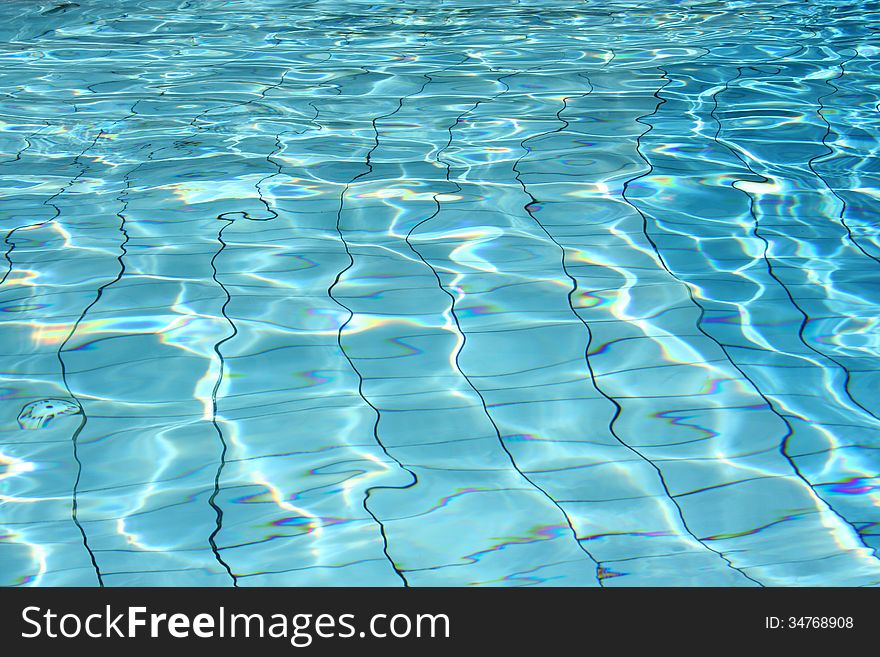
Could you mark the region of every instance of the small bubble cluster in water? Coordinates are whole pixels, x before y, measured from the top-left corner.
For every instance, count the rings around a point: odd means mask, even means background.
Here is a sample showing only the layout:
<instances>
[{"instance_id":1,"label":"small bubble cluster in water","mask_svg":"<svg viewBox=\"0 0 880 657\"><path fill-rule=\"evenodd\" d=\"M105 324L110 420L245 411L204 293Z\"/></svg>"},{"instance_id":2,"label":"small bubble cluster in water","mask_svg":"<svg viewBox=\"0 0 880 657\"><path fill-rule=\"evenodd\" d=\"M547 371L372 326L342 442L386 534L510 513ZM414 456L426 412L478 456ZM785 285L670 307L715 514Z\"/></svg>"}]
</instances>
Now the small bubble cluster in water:
<instances>
[{"instance_id":1,"label":"small bubble cluster in water","mask_svg":"<svg viewBox=\"0 0 880 657\"><path fill-rule=\"evenodd\" d=\"M22 409L18 417L18 422L21 428L30 430L42 428L59 416L79 414L81 410L80 406L74 402L62 399L46 399L28 403Z\"/></svg>"}]
</instances>

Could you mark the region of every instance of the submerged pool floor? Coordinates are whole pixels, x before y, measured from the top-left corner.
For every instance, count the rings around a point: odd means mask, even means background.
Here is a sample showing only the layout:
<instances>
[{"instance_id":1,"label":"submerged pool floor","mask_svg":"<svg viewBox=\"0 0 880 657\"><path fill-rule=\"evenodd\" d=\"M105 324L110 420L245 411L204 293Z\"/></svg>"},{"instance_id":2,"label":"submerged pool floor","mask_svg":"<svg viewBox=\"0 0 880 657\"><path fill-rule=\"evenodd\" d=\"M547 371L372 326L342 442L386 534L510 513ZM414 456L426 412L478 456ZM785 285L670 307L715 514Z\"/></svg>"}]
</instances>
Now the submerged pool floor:
<instances>
[{"instance_id":1,"label":"submerged pool floor","mask_svg":"<svg viewBox=\"0 0 880 657\"><path fill-rule=\"evenodd\" d=\"M190 0L5 1L0 13L0 585L347 585L640 586L877 585L880 581L880 187L880 8L874 2L577 2Z\"/></svg>"}]
</instances>

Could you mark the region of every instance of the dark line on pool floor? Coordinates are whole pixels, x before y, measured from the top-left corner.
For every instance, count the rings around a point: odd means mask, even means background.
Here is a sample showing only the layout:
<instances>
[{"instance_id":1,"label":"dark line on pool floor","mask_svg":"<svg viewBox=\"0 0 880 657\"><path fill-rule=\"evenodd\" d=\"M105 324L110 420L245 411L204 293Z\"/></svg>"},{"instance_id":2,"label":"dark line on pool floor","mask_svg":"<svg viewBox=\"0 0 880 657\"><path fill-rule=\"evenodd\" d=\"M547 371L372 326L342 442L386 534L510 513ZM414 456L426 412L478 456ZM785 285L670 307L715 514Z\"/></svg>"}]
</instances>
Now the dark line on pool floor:
<instances>
[{"instance_id":1,"label":"dark line on pool floor","mask_svg":"<svg viewBox=\"0 0 880 657\"><path fill-rule=\"evenodd\" d=\"M801 471L794 460L789 454L787 448L789 440L794 433L794 428L784 414L780 412L776 405L761 389L758 385L735 360L730 354L727 346L705 330L704 325L706 311L704 306L695 298L689 285L681 281L695 305L699 308L699 316L697 322L697 329L715 343L722 351L730 363L750 385L764 401L769 409L781 420L786 428L785 433L780 440L779 451L789 464L796 477L800 479L824 506L842 522L854 530L855 534L866 548L870 549L849 521L838 512L828 501L824 499ZM734 150L720 142L718 138L721 132L722 124L716 114L718 105L717 97L729 88L730 83L742 76L742 71L739 67L737 75L732 79L726 81L722 88L713 95L713 108L709 114L717 123L717 129L712 139L736 155ZM751 203L752 196L746 192L742 192L749 197Z\"/></svg>"},{"instance_id":2,"label":"dark line on pool floor","mask_svg":"<svg viewBox=\"0 0 880 657\"><path fill-rule=\"evenodd\" d=\"M124 228L124 218L122 214L127 206L127 200L117 215L121 220L120 228L123 238L120 248L121 253L117 260L120 267L118 274L111 280L97 288L94 299L84 308L57 350L56 355L60 367L62 383L68 395L80 407L80 422L71 437L73 456L76 463L76 475L71 494L71 518L80 533L83 545L87 552L99 585L104 586L103 574L97 562L95 554L90 546L87 533L79 517L79 486L82 477L83 465L79 452L79 437L88 423L88 415L79 398L73 391L70 385L66 363L63 356L66 346L76 333L88 313L101 299L105 290L120 279L124 272L124 263L122 257L125 252L125 244L128 240L128 235ZM55 221L63 215L61 209L52 202L67 190L80 177L87 171L89 167L83 167L79 174L68 185L46 201L56 209L56 215L49 221ZM113 126L137 115L135 109L140 100L133 103L129 110L130 114L116 121ZM93 148L104 134L104 130L100 130L95 139L87 149ZM128 189L130 182L129 177L140 165L122 177ZM116 200L122 202L121 194Z\"/></svg>"},{"instance_id":3,"label":"dark line on pool floor","mask_svg":"<svg viewBox=\"0 0 880 657\"><path fill-rule=\"evenodd\" d=\"M596 566L596 579L600 587L604 585L601 575L602 569L601 562L592 555L579 538L569 515L555 498L519 467L512 453L506 444L499 427L491 414L485 397L469 376L462 369L459 358L467 343L467 336L462 327L456 311L456 297L443 283L439 274L412 242L411 237L418 228L428 223L440 214L442 206L437 193L433 195L436 208L434 213L414 225L408 232L405 239L411 249L432 272L440 290L450 298L449 312L463 341L455 354L454 361L459 373L479 399L485 416L493 428L499 444L514 470L547 500L552 504L563 517L579 550L585 554ZM455 121L447 127L448 139L446 143L437 153L436 160L444 164L446 181L453 184L457 193L463 188L457 182L451 180L452 164L440 156L450 148L453 141L453 128L485 101L480 98L469 108L456 117ZM503 80L533 69L526 69L513 72L499 77L497 81L506 87L503 90L486 100L491 101L505 94L510 88Z\"/></svg>"},{"instance_id":4,"label":"dark line on pool floor","mask_svg":"<svg viewBox=\"0 0 880 657\"><path fill-rule=\"evenodd\" d=\"M837 65L840 69L838 75L822 82L832 88L831 92L817 97L817 114L825 125L826 129L820 142L828 151L824 154L819 154L811 158L807 163L810 170L817 176L840 203L841 207L837 217L844 229L850 242L863 254L880 265L880 258L868 252L855 237L851 227L846 220L848 205L845 199L831 184L825 177L816 170L814 165L820 161L829 163L837 151L828 144L828 139L832 132L832 126L825 115L826 106L824 100L832 97L838 93L840 89L834 82L842 78L845 74L845 65L857 57L857 51L850 57L844 59Z\"/></svg>"},{"instance_id":5,"label":"dark line on pool floor","mask_svg":"<svg viewBox=\"0 0 880 657\"><path fill-rule=\"evenodd\" d=\"M335 230L344 248L349 263L337 275L327 290L327 296L348 313L348 317L339 327L337 333L337 343L340 351L357 377L358 381L357 392L365 404L370 407L374 415L372 431L375 440L386 456L412 477L411 482L403 486L373 486L367 489L363 501L363 508L373 518L379 529L383 545L382 549L386 559L396 575L405 587L409 586L408 580L389 553L387 535L385 525L372 510L368 504L372 491L386 489L403 490L415 486L418 481L417 475L391 454L379 435L378 427L381 417L380 411L363 393L364 378L343 346L342 334L355 315L354 311L333 294L334 288L339 285L345 274L354 266L355 261L342 228L342 215L344 208L346 195L353 184L372 173L373 169L371 159L374 152L378 149L380 142L377 121L394 116L402 107L405 99L421 93L430 82L428 78L418 90L410 94L398 98L397 107L390 112L372 118L371 123L374 135L374 144L367 152L364 159L364 170L358 173L345 184L339 196L339 203L336 214Z\"/></svg>"},{"instance_id":6,"label":"dark line on pool floor","mask_svg":"<svg viewBox=\"0 0 880 657\"><path fill-rule=\"evenodd\" d=\"M636 122L646 126L645 130L638 135L636 141L636 153L642 159L648 170L626 180L623 185L620 197L638 213L642 221L642 228L645 238L651 246L662 268L673 278L679 281L686 290L690 299L696 306L701 307L694 298L690 287L670 270L658 247L649 232L647 215L627 197L627 191L634 182L649 175L654 171L654 167L644 154L642 148L642 141L653 128L652 124L645 121L659 112L660 108L666 101L660 94L665 87L671 82L665 69L658 67L664 81L655 91L653 95L657 102L652 112L635 118ZM688 532L709 550L717 554L727 563L730 568L739 572L742 576L760 586L763 584L732 563L723 551L717 550L698 538L688 528ZM667 488L666 493L674 502L679 512L682 523L687 528L682 509L672 496ZM620 416L619 411L615 419Z\"/></svg>"},{"instance_id":7,"label":"dark line on pool floor","mask_svg":"<svg viewBox=\"0 0 880 657\"><path fill-rule=\"evenodd\" d=\"M569 279L571 286L567 296L567 301L572 314L580 321L587 333L587 341L584 353L584 362L593 388L614 407L614 413L608 425L608 431L621 445L651 467L655 471L666 496L677 510L678 516L685 531L696 543L711 552L720 556L728 566L753 581L757 582L727 560L722 553L710 547L691 530L684 516L683 509L671 492L660 467L631 444L625 441L615 429L615 424L623 414L623 408L617 399L606 392L599 384L589 356L593 338L593 332L589 324L580 314L575 307L572 297L580 287L578 280L569 270L566 261L566 249L541 222L533 210L541 202L532 193L523 178L519 166L532 151L526 144L531 140L561 132L571 125L561 114L567 109L569 100L588 97L594 90L592 83L587 75L581 74L587 81L590 88L587 93L568 96L562 99L562 105L555 115L561 125L557 128L525 137L520 143L523 153L514 163L512 168L523 192L530 199L522 206L524 210L560 251L561 257L560 265L565 276Z\"/></svg>"}]
</instances>

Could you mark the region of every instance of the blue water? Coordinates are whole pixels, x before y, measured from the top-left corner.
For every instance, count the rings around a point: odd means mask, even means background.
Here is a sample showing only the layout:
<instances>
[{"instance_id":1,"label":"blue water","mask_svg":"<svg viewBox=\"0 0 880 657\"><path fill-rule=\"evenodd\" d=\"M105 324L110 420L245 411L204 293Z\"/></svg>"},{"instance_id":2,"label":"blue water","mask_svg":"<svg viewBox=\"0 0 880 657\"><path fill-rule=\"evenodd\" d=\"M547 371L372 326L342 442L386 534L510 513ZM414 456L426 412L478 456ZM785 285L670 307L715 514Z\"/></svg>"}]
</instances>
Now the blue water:
<instances>
[{"instance_id":1,"label":"blue water","mask_svg":"<svg viewBox=\"0 0 880 657\"><path fill-rule=\"evenodd\" d=\"M6 1L0 7L0 415L0 583L6 585L340 585L641 586L877 585L880 581L880 186L880 5L875 2L579 2L191 0Z\"/></svg>"}]
</instances>

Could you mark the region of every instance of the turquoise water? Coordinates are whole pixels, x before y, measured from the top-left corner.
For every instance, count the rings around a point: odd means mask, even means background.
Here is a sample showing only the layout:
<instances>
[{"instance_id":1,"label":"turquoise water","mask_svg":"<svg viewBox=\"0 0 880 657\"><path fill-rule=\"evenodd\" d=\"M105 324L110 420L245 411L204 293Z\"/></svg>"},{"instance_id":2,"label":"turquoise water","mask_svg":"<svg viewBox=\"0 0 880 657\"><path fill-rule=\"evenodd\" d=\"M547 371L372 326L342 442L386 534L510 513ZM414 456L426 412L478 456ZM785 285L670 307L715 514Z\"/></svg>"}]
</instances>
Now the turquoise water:
<instances>
[{"instance_id":1,"label":"turquoise water","mask_svg":"<svg viewBox=\"0 0 880 657\"><path fill-rule=\"evenodd\" d=\"M65 3L10 1L0 4L0 247L0 582L5 585L295 585L687 586L876 585L880 582L880 240L878 236L880 120L880 4L873 2L397 2L242 0L80 0Z\"/></svg>"}]
</instances>

